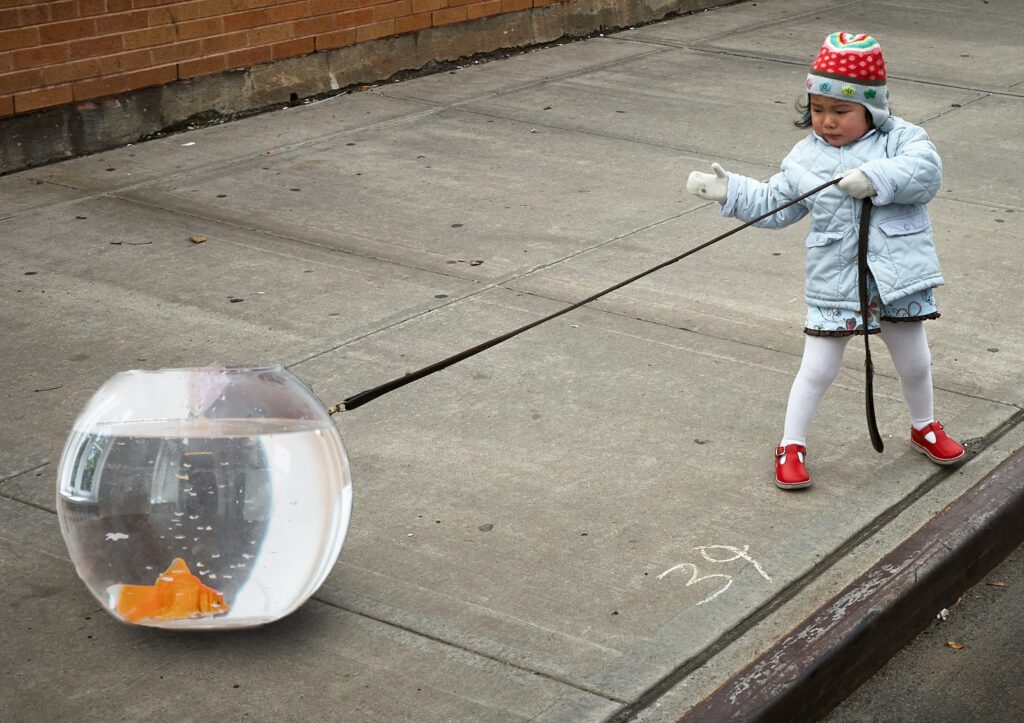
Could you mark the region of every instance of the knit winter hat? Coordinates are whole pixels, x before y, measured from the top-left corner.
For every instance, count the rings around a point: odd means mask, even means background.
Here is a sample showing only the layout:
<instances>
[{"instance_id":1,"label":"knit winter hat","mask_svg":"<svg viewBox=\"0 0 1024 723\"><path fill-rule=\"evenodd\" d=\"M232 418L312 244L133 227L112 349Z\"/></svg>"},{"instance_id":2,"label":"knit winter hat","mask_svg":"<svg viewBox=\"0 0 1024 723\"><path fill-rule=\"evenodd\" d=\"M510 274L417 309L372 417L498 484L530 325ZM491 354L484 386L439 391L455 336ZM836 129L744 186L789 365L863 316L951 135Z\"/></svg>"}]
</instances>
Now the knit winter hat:
<instances>
[{"instance_id":1,"label":"knit winter hat","mask_svg":"<svg viewBox=\"0 0 1024 723\"><path fill-rule=\"evenodd\" d=\"M836 99L856 102L867 107L877 129L885 122L889 115L885 65L880 46L875 38L866 34L837 32L826 37L807 77L806 85L809 93Z\"/></svg>"}]
</instances>

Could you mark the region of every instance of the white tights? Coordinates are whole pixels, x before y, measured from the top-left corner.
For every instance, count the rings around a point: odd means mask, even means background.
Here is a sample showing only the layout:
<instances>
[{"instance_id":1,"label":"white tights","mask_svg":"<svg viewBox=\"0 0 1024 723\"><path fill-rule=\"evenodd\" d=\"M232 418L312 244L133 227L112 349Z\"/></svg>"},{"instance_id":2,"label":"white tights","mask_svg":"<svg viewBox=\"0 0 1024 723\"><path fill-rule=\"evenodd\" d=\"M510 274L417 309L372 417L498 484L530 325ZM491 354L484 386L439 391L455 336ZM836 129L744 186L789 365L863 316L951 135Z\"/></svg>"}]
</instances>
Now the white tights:
<instances>
[{"instance_id":1,"label":"white tights","mask_svg":"<svg viewBox=\"0 0 1024 723\"><path fill-rule=\"evenodd\" d=\"M841 361L850 336L826 337L808 335L800 368L791 389L786 413L782 445L795 444L806 445L807 430L823 396L840 371ZM933 391L931 373L931 359L923 322L895 322L880 321L881 338L889 350L899 377L901 389L908 406L912 425L919 429L933 421Z\"/></svg>"}]
</instances>

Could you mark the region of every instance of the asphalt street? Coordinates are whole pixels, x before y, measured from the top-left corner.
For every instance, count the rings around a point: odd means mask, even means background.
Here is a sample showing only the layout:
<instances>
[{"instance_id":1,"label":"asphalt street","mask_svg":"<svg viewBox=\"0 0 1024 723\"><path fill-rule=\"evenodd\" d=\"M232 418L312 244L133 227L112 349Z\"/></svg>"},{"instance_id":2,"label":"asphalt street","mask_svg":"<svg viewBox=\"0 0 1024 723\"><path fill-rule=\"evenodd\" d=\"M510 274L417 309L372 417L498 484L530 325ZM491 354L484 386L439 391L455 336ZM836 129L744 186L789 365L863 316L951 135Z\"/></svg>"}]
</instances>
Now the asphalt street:
<instances>
[{"instance_id":1,"label":"asphalt street","mask_svg":"<svg viewBox=\"0 0 1024 723\"><path fill-rule=\"evenodd\" d=\"M824 719L829 723L950 723L965 721L992 723L1019 721L1024 717L1024 689L1021 685L1021 668L1024 658L1024 550L1019 548L980 583L965 592L960 600L886 664L883 668Z\"/></svg>"}]
</instances>

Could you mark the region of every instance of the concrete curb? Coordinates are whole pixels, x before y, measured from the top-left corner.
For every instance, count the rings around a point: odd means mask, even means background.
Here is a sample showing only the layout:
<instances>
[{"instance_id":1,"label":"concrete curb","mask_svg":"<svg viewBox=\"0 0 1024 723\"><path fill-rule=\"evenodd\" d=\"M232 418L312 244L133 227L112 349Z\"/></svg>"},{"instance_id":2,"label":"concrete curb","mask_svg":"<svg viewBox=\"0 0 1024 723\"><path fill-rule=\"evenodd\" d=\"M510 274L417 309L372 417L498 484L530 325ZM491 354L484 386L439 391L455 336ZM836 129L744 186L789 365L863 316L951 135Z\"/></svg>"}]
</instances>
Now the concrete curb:
<instances>
[{"instance_id":1,"label":"concrete curb","mask_svg":"<svg viewBox=\"0 0 1024 723\"><path fill-rule=\"evenodd\" d=\"M817 720L849 695L935 618L937 611L954 603L960 594L980 580L1024 540L1024 448L1020 449L885 557L751 663L678 720L688 722L725 721Z\"/></svg>"}]
</instances>

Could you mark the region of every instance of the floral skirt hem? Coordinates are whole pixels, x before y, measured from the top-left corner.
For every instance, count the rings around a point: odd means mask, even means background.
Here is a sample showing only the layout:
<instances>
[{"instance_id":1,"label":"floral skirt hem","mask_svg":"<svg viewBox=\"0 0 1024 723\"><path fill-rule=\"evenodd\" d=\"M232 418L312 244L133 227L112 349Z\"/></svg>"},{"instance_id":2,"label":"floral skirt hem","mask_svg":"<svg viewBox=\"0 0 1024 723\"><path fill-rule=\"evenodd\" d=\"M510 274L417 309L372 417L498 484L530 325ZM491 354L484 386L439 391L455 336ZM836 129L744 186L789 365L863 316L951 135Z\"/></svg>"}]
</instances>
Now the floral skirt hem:
<instances>
[{"instance_id":1,"label":"floral skirt hem","mask_svg":"<svg viewBox=\"0 0 1024 723\"><path fill-rule=\"evenodd\" d=\"M859 326L851 330L846 329L838 330L814 329L805 327L803 331L807 335L813 336L834 337L839 337L864 334L863 326ZM933 313L912 317L889 317L883 316L880 320L896 323L921 321L940 318L941 313L937 311ZM880 327L869 328L868 334L880 334Z\"/></svg>"},{"instance_id":2,"label":"floral skirt hem","mask_svg":"<svg viewBox=\"0 0 1024 723\"><path fill-rule=\"evenodd\" d=\"M868 313L867 334L879 333L879 319L891 322L905 322L939 318L940 314L936 305L932 287L896 299L887 304L882 303L873 277L869 275L867 279L868 303ZM809 306L807 312L804 333L813 336L839 337L865 334L864 325L860 312L832 307Z\"/></svg>"}]
</instances>

